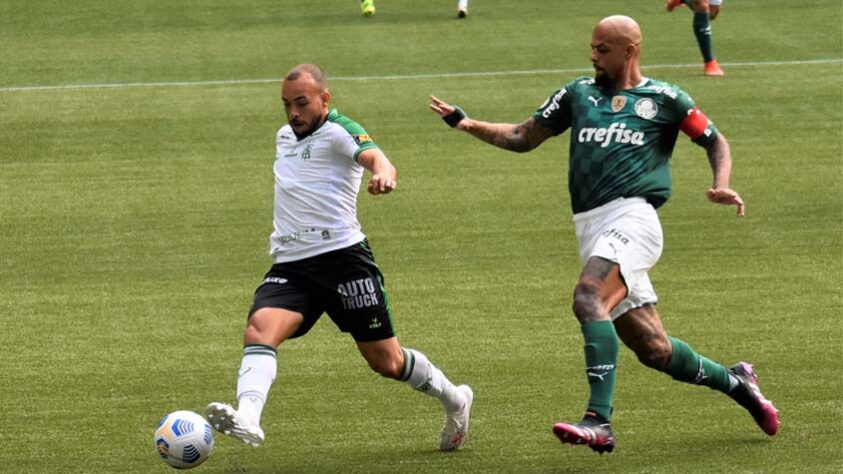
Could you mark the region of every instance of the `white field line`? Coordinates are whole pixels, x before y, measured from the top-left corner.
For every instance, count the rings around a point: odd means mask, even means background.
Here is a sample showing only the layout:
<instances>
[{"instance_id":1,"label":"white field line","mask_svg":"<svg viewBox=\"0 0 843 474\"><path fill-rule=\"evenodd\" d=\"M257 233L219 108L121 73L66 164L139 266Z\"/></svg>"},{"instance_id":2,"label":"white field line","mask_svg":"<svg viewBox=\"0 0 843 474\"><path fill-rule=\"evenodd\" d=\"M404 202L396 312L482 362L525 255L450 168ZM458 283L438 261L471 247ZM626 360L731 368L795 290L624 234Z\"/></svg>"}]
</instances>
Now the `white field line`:
<instances>
[{"instance_id":1,"label":"white field line","mask_svg":"<svg viewBox=\"0 0 843 474\"><path fill-rule=\"evenodd\" d=\"M113 83L44 85L0 87L0 93L41 91L64 90L94 89L141 88L187 87L222 85L258 84L279 82L281 78L260 78L255 79L155 82ZM369 76L335 76L329 77L329 81L387 81L448 78L483 77L498 77L527 75L558 74L591 72L593 68L580 68L544 69L477 72L438 73L397 75ZM775 61L725 62L720 64L726 68L808 65L843 64L843 58L826 58L828 59ZM699 62L691 64L661 64L642 66L643 70L659 69L700 68Z\"/></svg>"}]
</instances>

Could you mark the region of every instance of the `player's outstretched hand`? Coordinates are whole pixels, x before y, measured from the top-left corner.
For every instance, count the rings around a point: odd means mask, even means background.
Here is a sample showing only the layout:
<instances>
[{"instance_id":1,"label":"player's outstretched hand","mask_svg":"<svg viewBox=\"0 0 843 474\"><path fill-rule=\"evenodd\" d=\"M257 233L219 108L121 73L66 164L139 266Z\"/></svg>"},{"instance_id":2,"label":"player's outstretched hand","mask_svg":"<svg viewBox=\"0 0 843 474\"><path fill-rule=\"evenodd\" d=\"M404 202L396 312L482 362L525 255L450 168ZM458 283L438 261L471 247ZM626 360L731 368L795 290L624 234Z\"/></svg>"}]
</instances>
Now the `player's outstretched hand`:
<instances>
[{"instance_id":1,"label":"player's outstretched hand","mask_svg":"<svg viewBox=\"0 0 843 474\"><path fill-rule=\"evenodd\" d=\"M368 192L373 195L386 194L391 192L397 187L397 180L391 179L375 174L370 178L368 185Z\"/></svg>"},{"instance_id":2,"label":"player's outstretched hand","mask_svg":"<svg viewBox=\"0 0 843 474\"><path fill-rule=\"evenodd\" d=\"M453 112L455 109L453 106L443 101L437 97L431 94L430 99L430 109L441 117L443 117Z\"/></svg>"},{"instance_id":3,"label":"player's outstretched hand","mask_svg":"<svg viewBox=\"0 0 843 474\"><path fill-rule=\"evenodd\" d=\"M727 205L737 205L737 217L745 217L745 206L743 201L737 192L728 188L712 188L707 191L707 198L712 202Z\"/></svg>"},{"instance_id":4,"label":"player's outstretched hand","mask_svg":"<svg viewBox=\"0 0 843 474\"><path fill-rule=\"evenodd\" d=\"M431 95L429 106L431 110L442 118L447 124L453 128L460 128L460 124L466 117L466 113L459 107L447 103L435 96Z\"/></svg>"}]
</instances>

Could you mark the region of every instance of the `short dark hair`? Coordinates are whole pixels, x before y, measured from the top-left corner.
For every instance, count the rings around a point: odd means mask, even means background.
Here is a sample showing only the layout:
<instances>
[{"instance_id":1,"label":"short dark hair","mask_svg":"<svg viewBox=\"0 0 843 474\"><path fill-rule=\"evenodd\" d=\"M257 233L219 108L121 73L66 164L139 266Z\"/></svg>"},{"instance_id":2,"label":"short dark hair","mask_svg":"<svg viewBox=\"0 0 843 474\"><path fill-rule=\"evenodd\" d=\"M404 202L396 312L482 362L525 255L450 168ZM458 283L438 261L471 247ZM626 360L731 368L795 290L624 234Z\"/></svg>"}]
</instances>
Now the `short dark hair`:
<instances>
[{"instance_id":1,"label":"short dark hair","mask_svg":"<svg viewBox=\"0 0 843 474\"><path fill-rule=\"evenodd\" d=\"M301 64L296 66L288 72L284 79L286 81L294 81L300 78L302 74L308 74L320 88L324 90L327 84L327 80L326 76L320 67L314 64Z\"/></svg>"}]
</instances>

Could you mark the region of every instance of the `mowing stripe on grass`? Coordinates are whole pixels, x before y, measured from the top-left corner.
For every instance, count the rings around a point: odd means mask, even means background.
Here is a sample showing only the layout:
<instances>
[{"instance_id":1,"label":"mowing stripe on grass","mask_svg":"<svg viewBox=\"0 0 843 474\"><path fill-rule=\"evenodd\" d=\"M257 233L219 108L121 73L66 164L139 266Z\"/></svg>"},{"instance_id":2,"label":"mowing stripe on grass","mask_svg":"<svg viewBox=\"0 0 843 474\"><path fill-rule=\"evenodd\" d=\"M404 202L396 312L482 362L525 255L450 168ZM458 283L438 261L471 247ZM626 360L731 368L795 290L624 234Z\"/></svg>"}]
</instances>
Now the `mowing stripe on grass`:
<instances>
[{"instance_id":1,"label":"mowing stripe on grass","mask_svg":"<svg viewBox=\"0 0 843 474\"><path fill-rule=\"evenodd\" d=\"M81 84L16 86L0 88L0 93L36 91L91 89L177 87L189 87L215 85L237 85L270 83L277 82L281 78L259 78L251 79L155 82ZM594 69L588 67L573 68L521 70L501 71L441 73L371 76L331 76L330 81L376 81L409 80L439 78L487 77L589 72ZM843 58L827 58L825 59L773 61L725 62L719 64L728 68L745 67L755 67L830 64L843 64ZM657 69L700 68L699 62L690 64L661 64L641 66L644 70Z\"/></svg>"}]
</instances>

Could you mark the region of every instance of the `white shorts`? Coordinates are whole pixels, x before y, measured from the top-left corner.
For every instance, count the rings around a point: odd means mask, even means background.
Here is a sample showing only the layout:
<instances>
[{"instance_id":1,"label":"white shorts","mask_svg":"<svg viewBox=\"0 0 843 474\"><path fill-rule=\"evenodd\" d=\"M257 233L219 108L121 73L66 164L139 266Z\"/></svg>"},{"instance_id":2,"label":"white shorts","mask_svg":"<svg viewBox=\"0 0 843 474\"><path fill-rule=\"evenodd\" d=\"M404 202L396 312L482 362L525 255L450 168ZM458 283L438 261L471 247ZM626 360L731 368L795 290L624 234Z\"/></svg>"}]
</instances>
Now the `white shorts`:
<instances>
[{"instance_id":1,"label":"white shorts","mask_svg":"<svg viewBox=\"0 0 843 474\"><path fill-rule=\"evenodd\" d=\"M613 320L630 310L659 301L648 276L648 271L657 263L663 248L663 235L657 212L644 198L619 198L597 208L581 213L575 214L573 218L581 258L584 265L593 255L617 263L620 267L620 272L628 291L627 297L611 310L611 316Z\"/></svg>"},{"instance_id":2,"label":"white shorts","mask_svg":"<svg viewBox=\"0 0 843 474\"><path fill-rule=\"evenodd\" d=\"M723 1L724 0L709 0L709 4L713 6L718 6L722 5Z\"/></svg>"}]
</instances>

